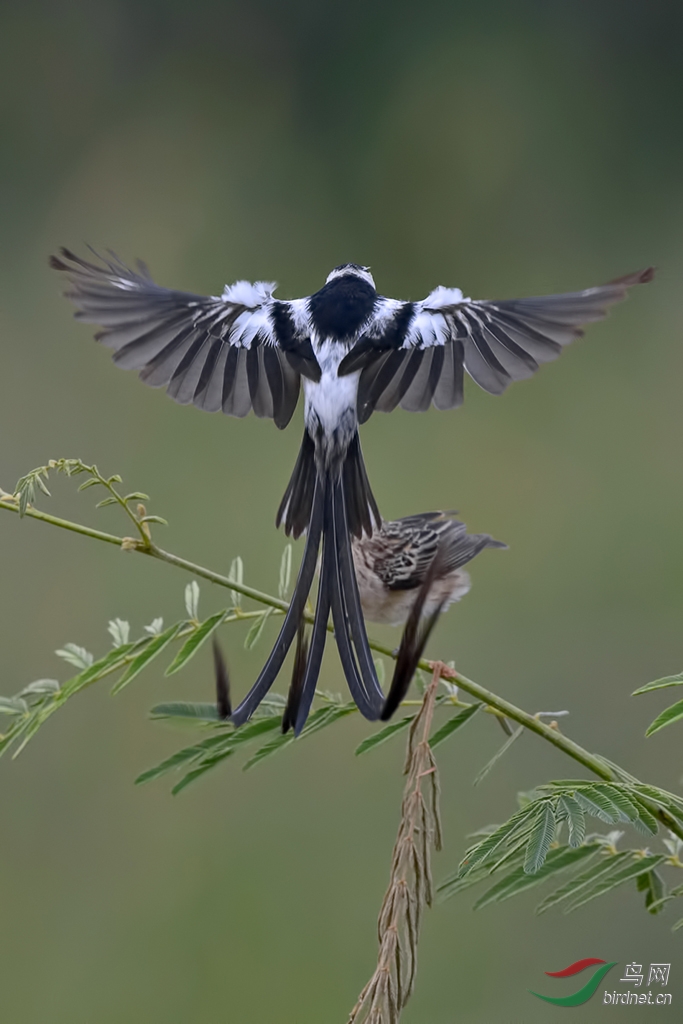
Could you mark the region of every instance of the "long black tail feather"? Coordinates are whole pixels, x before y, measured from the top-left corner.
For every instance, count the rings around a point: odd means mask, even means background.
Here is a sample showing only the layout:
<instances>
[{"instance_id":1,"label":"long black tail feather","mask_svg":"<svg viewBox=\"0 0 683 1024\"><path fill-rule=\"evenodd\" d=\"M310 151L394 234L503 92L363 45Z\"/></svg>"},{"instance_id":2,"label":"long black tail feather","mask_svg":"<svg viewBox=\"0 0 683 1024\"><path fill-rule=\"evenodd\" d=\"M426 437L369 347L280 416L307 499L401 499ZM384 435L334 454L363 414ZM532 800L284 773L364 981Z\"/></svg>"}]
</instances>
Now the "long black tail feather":
<instances>
[{"instance_id":1,"label":"long black tail feather","mask_svg":"<svg viewBox=\"0 0 683 1024\"><path fill-rule=\"evenodd\" d=\"M284 519L285 534L298 539L307 528L311 518L317 473L315 461L315 443L306 429L304 435L295 466L276 515L276 527L279 528Z\"/></svg>"},{"instance_id":2,"label":"long black tail feather","mask_svg":"<svg viewBox=\"0 0 683 1024\"><path fill-rule=\"evenodd\" d=\"M362 714L370 720L376 720L380 705L379 701L372 701L365 687L353 648L345 595L342 589L339 556L340 547L339 532L345 528L343 523L339 522L337 511L337 501L332 494L330 504L330 516L334 531L333 557L330 563L330 592L332 616L337 646L345 676L352 696ZM341 481L336 481L335 488L341 488Z\"/></svg>"},{"instance_id":3,"label":"long black tail feather","mask_svg":"<svg viewBox=\"0 0 683 1024\"><path fill-rule=\"evenodd\" d=\"M378 717L384 702L384 695L378 680L367 636L353 563L349 531L347 526L344 489L340 487L335 491L335 515L337 526L336 530L341 586L353 641L356 651L361 675L367 696L373 711L373 719Z\"/></svg>"},{"instance_id":4,"label":"long black tail feather","mask_svg":"<svg viewBox=\"0 0 683 1024\"><path fill-rule=\"evenodd\" d=\"M324 526L324 480L316 480L305 549L291 601L278 637L266 663L259 676L249 692L232 714L232 720L237 727L246 721L272 686L296 634L314 578L318 553Z\"/></svg>"},{"instance_id":5,"label":"long black tail feather","mask_svg":"<svg viewBox=\"0 0 683 1024\"><path fill-rule=\"evenodd\" d=\"M230 686L228 670L223 654L216 638L214 636L213 641L213 652L215 676L216 698L217 713L220 719L225 720L230 718L231 714Z\"/></svg>"},{"instance_id":6,"label":"long black tail feather","mask_svg":"<svg viewBox=\"0 0 683 1024\"><path fill-rule=\"evenodd\" d=\"M311 516L314 490L318 474L315 455L315 444L309 433L305 431L295 466L276 515L276 527L283 525L286 535L298 538L307 529ZM370 536L373 532L373 522L379 528L382 522L380 513L369 483L363 460L359 437L356 432L345 455L341 473L345 495L349 528L353 536L361 537L364 532Z\"/></svg>"},{"instance_id":7,"label":"long black tail feather","mask_svg":"<svg viewBox=\"0 0 683 1024\"><path fill-rule=\"evenodd\" d=\"M304 677L308 655L309 644L306 635L306 622L302 617L297 632L297 640L290 684L287 701L282 721L282 733L287 733L295 725L302 692Z\"/></svg>"},{"instance_id":8,"label":"long black tail feather","mask_svg":"<svg viewBox=\"0 0 683 1024\"><path fill-rule=\"evenodd\" d=\"M293 726L297 736L303 729L312 703L319 674L326 638L329 613L332 612L335 638L345 676L353 698L362 714L370 720L377 720L382 701L370 701L359 671L350 634L345 598L341 587L338 533L346 529L346 524L337 519L334 495L342 486L341 480L327 479L325 486L325 522L322 563L312 642L309 654L303 640L303 627L299 629L291 683L283 721L283 733Z\"/></svg>"},{"instance_id":9,"label":"long black tail feather","mask_svg":"<svg viewBox=\"0 0 683 1024\"><path fill-rule=\"evenodd\" d=\"M373 532L373 519L377 529L381 527L382 519L368 479L361 450L359 436L356 432L347 451L342 471L342 480L345 502L348 529L353 536L360 538L364 532L370 537Z\"/></svg>"},{"instance_id":10,"label":"long black tail feather","mask_svg":"<svg viewBox=\"0 0 683 1024\"><path fill-rule=\"evenodd\" d=\"M323 545L322 568L318 591L314 622L297 711L294 729L296 737L300 734L306 722L314 697L323 657L327 634L327 628L330 611L330 560L333 555L331 551L334 539L330 532L328 522L326 522Z\"/></svg>"},{"instance_id":11,"label":"long black tail feather","mask_svg":"<svg viewBox=\"0 0 683 1024\"><path fill-rule=\"evenodd\" d=\"M283 522L286 532L296 537L307 530L306 546L293 596L278 638L261 673L249 692L232 714L232 721L238 726L248 719L273 684L297 632L299 636L290 686L282 727L284 732L292 728L298 736L305 724L313 700L323 658L329 616L331 611L339 654L350 691L362 714L370 720L378 720L385 702L368 643L352 557L350 533L360 536L373 533L373 522L381 526L381 517L367 479L358 437L354 437L341 467L323 472L316 465L314 442L306 432L293 473L277 514L277 523ZM303 612L311 588L321 541L323 553L315 616L309 650L303 639Z\"/></svg>"},{"instance_id":12,"label":"long black tail feather","mask_svg":"<svg viewBox=\"0 0 683 1024\"><path fill-rule=\"evenodd\" d=\"M443 605L439 606L427 619L423 620L422 615L425 603L435 579L442 568L444 557L443 549L440 545L427 572L405 625L398 653L391 685L380 715L382 722L390 719L406 695L430 635L441 613Z\"/></svg>"}]
</instances>

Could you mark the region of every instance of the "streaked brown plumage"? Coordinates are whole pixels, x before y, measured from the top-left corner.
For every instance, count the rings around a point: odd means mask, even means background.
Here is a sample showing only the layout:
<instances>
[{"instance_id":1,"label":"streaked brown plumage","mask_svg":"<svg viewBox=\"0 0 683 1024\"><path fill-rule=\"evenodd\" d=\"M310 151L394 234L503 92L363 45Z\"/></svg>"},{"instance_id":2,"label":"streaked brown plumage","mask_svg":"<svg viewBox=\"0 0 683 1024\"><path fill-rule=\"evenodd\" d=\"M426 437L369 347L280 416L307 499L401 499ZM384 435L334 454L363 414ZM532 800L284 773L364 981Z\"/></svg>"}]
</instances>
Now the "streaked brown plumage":
<instances>
[{"instance_id":1,"label":"streaked brown plumage","mask_svg":"<svg viewBox=\"0 0 683 1024\"><path fill-rule=\"evenodd\" d=\"M363 612L368 621L400 626L407 619L438 549L441 553L439 567L424 601L423 614L427 618L438 608L444 610L470 590L470 577L463 567L486 547L507 548L505 544L486 534L467 534L465 525L454 517L454 513L437 511L419 514L392 521L383 521L381 528L372 535L353 540L353 556Z\"/></svg>"}]
</instances>

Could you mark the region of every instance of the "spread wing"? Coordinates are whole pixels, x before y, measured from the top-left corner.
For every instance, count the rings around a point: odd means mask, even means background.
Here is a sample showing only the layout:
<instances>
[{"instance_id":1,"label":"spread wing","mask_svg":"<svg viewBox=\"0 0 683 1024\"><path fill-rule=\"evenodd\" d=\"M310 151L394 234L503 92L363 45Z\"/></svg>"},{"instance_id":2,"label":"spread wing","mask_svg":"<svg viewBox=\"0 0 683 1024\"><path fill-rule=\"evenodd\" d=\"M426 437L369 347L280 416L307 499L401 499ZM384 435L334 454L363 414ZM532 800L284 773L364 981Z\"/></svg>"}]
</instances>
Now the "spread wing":
<instances>
[{"instance_id":1,"label":"spread wing","mask_svg":"<svg viewBox=\"0 0 683 1024\"><path fill-rule=\"evenodd\" d=\"M101 326L95 338L114 351L114 361L123 368L140 370L140 378L153 387L167 387L167 393L178 402L243 418L252 408L257 416L273 418L280 429L290 421L298 400L301 374L316 379L321 374L305 329L305 302L281 302L272 298L275 284L239 282L226 288L220 297L206 297L161 287L154 282L142 262L134 272L112 254L91 264L63 248L59 257L51 257L51 266L67 275L71 288L65 293L77 306L76 318Z\"/></svg>"},{"instance_id":2,"label":"spread wing","mask_svg":"<svg viewBox=\"0 0 683 1024\"><path fill-rule=\"evenodd\" d=\"M465 299L459 289L436 288L424 301L412 303L381 298L369 326L338 368L341 375L361 370L358 395L358 419L364 423L375 410L390 412L399 405L409 411L426 411L432 402L441 410L461 405L465 370L486 392L501 394L510 382L531 376L541 363L556 359L564 346L583 333L582 325L604 318L610 306L626 298L629 286L650 281L654 274L652 267L603 285L579 292L503 301Z\"/></svg>"}]
</instances>

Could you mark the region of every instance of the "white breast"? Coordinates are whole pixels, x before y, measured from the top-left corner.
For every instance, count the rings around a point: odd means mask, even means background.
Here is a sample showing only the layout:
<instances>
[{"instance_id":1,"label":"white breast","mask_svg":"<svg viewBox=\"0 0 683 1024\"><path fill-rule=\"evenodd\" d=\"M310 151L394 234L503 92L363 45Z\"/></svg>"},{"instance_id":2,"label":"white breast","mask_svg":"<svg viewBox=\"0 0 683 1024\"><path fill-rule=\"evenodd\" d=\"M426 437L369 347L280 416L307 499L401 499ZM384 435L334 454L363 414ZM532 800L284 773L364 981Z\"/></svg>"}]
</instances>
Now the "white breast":
<instances>
[{"instance_id":1,"label":"white breast","mask_svg":"<svg viewBox=\"0 0 683 1024\"><path fill-rule=\"evenodd\" d=\"M339 364L347 353L347 346L327 340L318 343L314 338L313 343L314 351L322 372L320 382L314 382L306 378L303 379L305 402L305 421L307 426L312 426L314 433L317 423L321 426L325 436L331 437L343 422L347 428L351 417L355 428L357 394L360 371L340 377L337 373Z\"/></svg>"}]
</instances>

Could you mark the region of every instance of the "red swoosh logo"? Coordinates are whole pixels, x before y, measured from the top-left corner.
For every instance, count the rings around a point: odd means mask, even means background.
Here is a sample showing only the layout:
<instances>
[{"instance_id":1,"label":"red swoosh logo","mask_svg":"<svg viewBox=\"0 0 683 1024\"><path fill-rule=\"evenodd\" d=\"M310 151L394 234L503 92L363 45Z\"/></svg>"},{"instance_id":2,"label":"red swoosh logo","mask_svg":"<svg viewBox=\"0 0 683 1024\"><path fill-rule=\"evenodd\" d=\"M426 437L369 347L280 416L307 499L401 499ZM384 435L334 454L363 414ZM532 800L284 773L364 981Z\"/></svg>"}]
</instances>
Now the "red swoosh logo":
<instances>
[{"instance_id":1,"label":"red swoosh logo","mask_svg":"<svg viewBox=\"0 0 683 1024\"><path fill-rule=\"evenodd\" d=\"M555 972L544 972L549 976L559 978L569 977L579 973L590 966L607 963L604 960L596 958L585 958L575 962L561 971Z\"/></svg>"}]
</instances>

